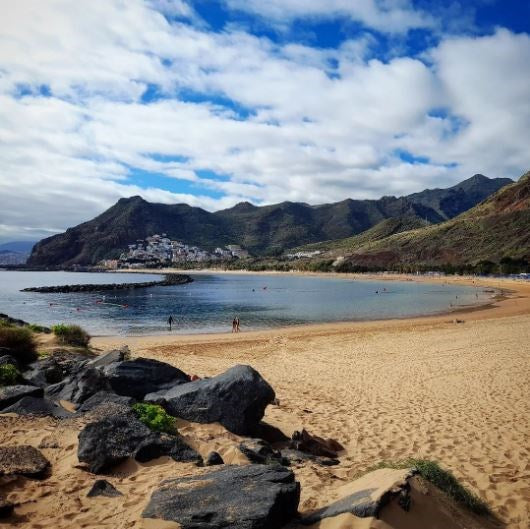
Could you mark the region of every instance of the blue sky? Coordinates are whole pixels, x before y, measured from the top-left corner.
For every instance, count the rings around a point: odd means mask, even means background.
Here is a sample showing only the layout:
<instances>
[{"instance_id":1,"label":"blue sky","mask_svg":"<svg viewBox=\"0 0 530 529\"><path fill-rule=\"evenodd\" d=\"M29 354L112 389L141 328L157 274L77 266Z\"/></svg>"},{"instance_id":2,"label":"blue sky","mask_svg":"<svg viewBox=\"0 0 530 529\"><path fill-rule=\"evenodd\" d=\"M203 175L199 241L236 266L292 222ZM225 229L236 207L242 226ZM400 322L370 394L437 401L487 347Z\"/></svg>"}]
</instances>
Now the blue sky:
<instances>
[{"instance_id":1,"label":"blue sky","mask_svg":"<svg viewBox=\"0 0 530 529\"><path fill-rule=\"evenodd\" d=\"M530 2L485 0L443 2L427 0L129 0L94 0L79 9L71 0L22 0L9 6L0 26L0 240L35 239L58 232L96 215L124 196L139 194L152 201L168 203L183 202L215 211L245 201L263 205L287 200L317 203L411 193L429 187L445 187L478 173L516 178L530 167Z\"/></svg>"}]
</instances>

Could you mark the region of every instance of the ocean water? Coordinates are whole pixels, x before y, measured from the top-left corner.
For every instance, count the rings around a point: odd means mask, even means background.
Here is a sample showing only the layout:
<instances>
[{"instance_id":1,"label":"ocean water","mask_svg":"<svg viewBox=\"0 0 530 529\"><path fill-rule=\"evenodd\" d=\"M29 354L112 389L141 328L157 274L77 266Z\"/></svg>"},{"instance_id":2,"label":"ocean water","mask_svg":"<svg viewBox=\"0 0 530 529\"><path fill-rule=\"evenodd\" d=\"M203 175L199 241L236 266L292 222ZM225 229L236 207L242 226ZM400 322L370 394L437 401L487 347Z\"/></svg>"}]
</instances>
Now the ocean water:
<instances>
[{"instance_id":1,"label":"ocean water","mask_svg":"<svg viewBox=\"0 0 530 529\"><path fill-rule=\"evenodd\" d=\"M194 282L186 285L148 288L122 292L49 294L19 291L25 287L69 284L139 282L155 280L162 276L151 274L0 271L0 312L29 322L47 325L58 323L77 323L94 335L135 335L168 333L166 322L170 313L176 321L172 333L230 332L232 319L237 315L241 320L241 331L311 323L377 319L429 315L469 305L488 302L492 295L481 288L432 284L408 281L367 281L348 278L334 278L287 275L221 274L212 273L193 274Z\"/></svg>"}]
</instances>

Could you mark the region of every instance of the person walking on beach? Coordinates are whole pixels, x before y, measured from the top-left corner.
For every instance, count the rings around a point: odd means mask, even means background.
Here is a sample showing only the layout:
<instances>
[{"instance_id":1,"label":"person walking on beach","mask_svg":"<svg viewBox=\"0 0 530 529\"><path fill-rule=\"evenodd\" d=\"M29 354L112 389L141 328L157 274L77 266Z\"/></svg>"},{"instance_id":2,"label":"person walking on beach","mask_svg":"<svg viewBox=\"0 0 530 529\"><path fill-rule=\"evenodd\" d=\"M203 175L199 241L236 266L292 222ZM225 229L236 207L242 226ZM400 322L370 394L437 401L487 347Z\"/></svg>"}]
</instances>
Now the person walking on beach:
<instances>
[{"instance_id":1,"label":"person walking on beach","mask_svg":"<svg viewBox=\"0 0 530 529\"><path fill-rule=\"evenodd\" d=\"M174 321L173 317L174 316L170 315L167 321L167 322L169 326L169 330L171 331L172 329L172 325Z\"/></svg>"},{"instance_id":2,"label":"person walking on beach","mask_svg":"<svg viewBox=\"0 0 530 529\"><path fill-rule=\"evenodd\" d=\"M236 319L236 332L239 333L240 331L240 320L238 316Z\"/></svg>"},{"instance_id":3,"label":"person walking on beach","mask_svg":"<svg viewBox=\"0 0 530 529\"><path fill-rule=\"evenodd\" d=\"M232 333L238 332L237 331L237 320L235 316L232 322Z\"/></svg>"}]
</instances>

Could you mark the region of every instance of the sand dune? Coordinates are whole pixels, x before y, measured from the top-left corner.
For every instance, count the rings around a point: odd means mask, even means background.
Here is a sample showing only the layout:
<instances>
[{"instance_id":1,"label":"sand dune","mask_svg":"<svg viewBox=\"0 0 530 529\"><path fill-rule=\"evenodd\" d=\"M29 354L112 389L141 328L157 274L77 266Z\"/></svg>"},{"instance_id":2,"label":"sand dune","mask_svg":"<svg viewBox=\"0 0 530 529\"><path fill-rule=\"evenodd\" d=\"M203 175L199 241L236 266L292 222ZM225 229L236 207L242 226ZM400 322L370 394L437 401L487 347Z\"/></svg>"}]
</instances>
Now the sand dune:
<instances>
[{"instance_id":1,"label":"sand dune","mask_svg":"<svg viewBox=\"0 0 530 529\"><path fill-rule=\"evenodd\" d=\"M127 342L134 354L160 359L198 376L214 375L237 363L251 364L274 386L279 403L267 409L265 420L289 434L303 426L313 433L338 440L346 449L338 467L323 467L310 463L293 467L302 487L300 511L305 514L340 497L341 490L365 469L382 460L422 457L437 460L480 496L511 529L527 529L530 525L530 285L501 283L518 291L496 308L459 315L466 322L455 325L451 316L410 320L342 324L231 335L95 339L93 344L102 349ZM0 418L0 444L27 443L40 447L53 464L53 476L42 483L21 479L3 486L10 500L22 503L17 509L17 526L35 529L83 527L144 528L140 514L156 484L163 479L198 471L194 466L162 459L143 466L135 462L123 465L107 479L125 494L122 498L86 498L86 493L96 478L76 467L76 438L80 419L59 422L48 418L34 419L4 416ZM180 431L203 453L216 448L230 462L239 463L245 460L236 448L239 439L216 425L202 426L180 423ZM320 529L407 527L392 515L390 520L361 520L347 514L320 522Z\"/></svg>"}]
</instances>

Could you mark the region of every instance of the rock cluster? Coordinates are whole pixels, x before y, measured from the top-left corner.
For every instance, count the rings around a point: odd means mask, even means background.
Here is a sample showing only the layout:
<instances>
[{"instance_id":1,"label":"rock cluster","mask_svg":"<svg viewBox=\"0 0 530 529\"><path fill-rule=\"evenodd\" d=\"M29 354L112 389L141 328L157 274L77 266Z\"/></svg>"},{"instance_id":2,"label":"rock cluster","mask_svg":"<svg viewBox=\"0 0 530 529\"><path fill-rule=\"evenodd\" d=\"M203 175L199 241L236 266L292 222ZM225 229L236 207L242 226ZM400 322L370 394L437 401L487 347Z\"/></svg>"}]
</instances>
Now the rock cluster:
<instances>
[{"instance_id":1,"label":"rock cluster","mask_svg":"<svg viewBox=\"0 0 530 529\"><path fill-rule=\"evenodd\" d=\"M305 432L295 439L278 436L274 446L262 438L269 430L261 422L267 406L275 401L275 391L257 371L247 365L237 365L212 378L194 379L174 366L148 358L131 358L128 349L116 349L96 358L70 352L67 358L59 353L33 363L22 373L23 384L0 388L0 413L16 413L22 415L46 415L61 419L83 415L82 428L78 437L78 457L81 467L95 474L107 473L129 457L142 463L165 455L178 462L194 463L201 467L194 476L165 481L153 493L142 516L179 523L184 529L212 529L216 528L249 529L280 528L297 514L300 487L288 466L292 463L328 461L333 453L328 442ZM238 445L250 464L241 466L225 465L220 453L211 452L203 459L175 429L170 433L158 431L141 420L133 405L140 401L160 406L171 416L198 423L219 423L232 433L248 437ZM0 447L0 474L13 473L34 477L43 475L50 467L38 450L31 447ZM87 496L115 497L121 494L108 481L97 480ZM5 501L1 510L6 516L13 510L9 503ZM63 409L62 400L71 403L76 411Z\"/></svg>"}]
</instances>

